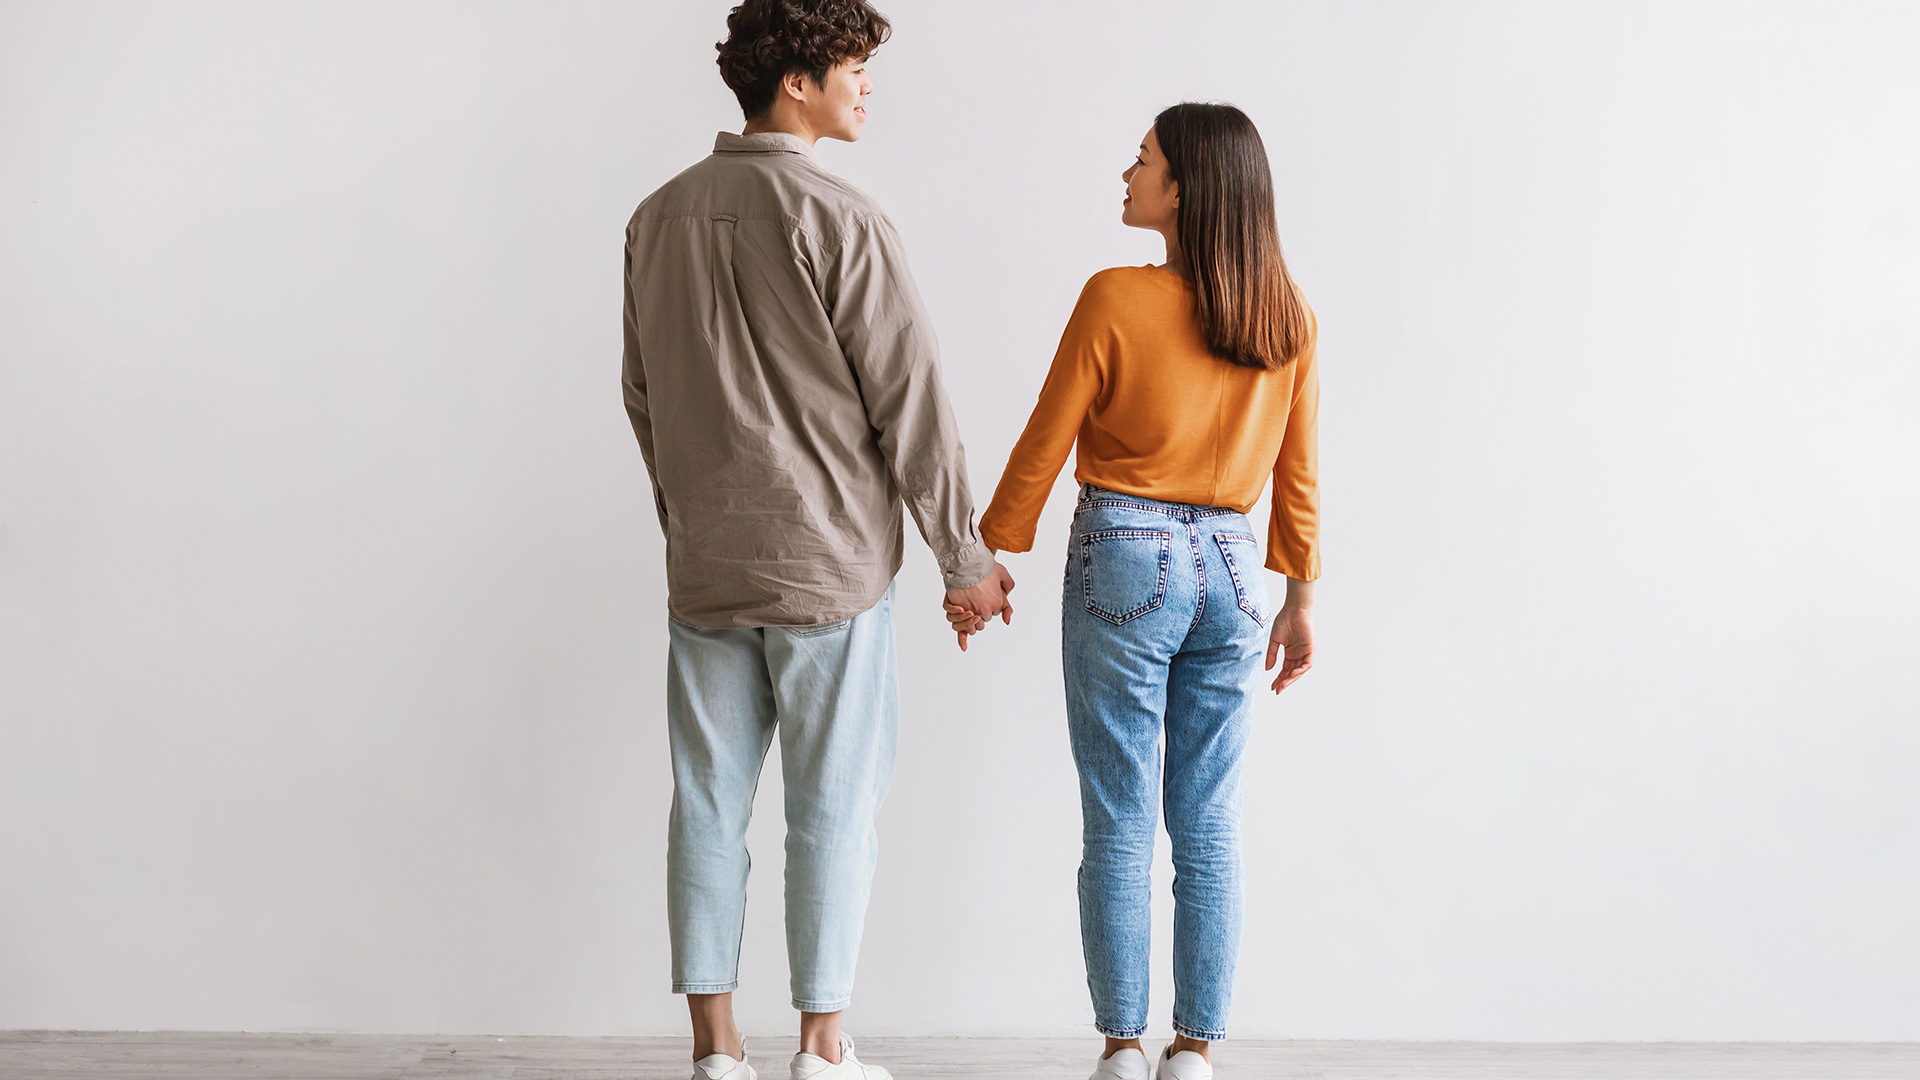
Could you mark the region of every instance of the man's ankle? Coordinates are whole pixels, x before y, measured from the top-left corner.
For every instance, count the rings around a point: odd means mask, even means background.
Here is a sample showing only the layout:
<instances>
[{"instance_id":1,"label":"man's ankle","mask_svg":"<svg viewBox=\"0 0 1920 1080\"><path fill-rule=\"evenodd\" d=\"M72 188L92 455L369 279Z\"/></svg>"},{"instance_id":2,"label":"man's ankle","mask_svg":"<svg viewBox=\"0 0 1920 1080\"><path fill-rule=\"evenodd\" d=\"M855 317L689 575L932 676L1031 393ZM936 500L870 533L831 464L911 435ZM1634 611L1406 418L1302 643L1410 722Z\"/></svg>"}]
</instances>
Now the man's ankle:
<instances>
[{"instance_id":1,"label":"man's ankle","mask_svg":"<svg viewBox=\"0 0 1920 1080\"><path fill-rule=\"evenodd\" d=\"M737 1060L744 1060L743 1039L735 1023L731 1003L731 992L713 994L686 994L693 1034L695 1062L719 1052Z\"/></svg>"},{"instance_id":2,"label":"man's ankle","mask_svg":"<svg viewBox=\"0 0 1920 1080\"><path fill-rule=\"evenodd\" d=\"M840 1063L840 1013L807 1013L803 1011L800 1036L802 1053L813 1055L836 1065Z\"/></svg>"}]
</instances>

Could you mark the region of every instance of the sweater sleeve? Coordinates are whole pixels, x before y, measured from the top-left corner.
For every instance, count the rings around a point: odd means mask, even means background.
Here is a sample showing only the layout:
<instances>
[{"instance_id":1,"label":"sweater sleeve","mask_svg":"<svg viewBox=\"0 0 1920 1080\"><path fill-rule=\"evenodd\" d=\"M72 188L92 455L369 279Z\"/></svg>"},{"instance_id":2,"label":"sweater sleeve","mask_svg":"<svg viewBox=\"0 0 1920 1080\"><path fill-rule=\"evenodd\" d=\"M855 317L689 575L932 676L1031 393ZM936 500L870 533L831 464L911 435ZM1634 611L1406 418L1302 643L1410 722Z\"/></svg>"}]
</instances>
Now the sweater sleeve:
<instances>
[{"instance_id":1,"label":"sweater sleeve","mask_svg":"<svg viewBox=\"0 0 1920 1080\"><path fill-rule=\"evenodd\" d=\"M1295 579L1312 581L1322 574L1318 540L1319 506L1317 418L1319 399L1319 380L1317 362L1317 323L1309 308L1310 335L1308 346L1293 362L1298 365L1286 428L1273 471L1272 512L1268 540L1267 568Z\"/></svg>"},{"instance_id":2,"label":"sweater sleeve","mask_svg":"<svg viewBox=\"0 0 1920 1080\"><path fill-rule=\"evenodd\" d=\"M1113 321L1099 274L1085 286L1066 328L1029 422L1013 449L992 500L979 525L987 544L998 551L1025 552L1033 547L1038 520L1054 484L1092 404L1104 386L1113 351Z\"/></svg>"}]
</instances>

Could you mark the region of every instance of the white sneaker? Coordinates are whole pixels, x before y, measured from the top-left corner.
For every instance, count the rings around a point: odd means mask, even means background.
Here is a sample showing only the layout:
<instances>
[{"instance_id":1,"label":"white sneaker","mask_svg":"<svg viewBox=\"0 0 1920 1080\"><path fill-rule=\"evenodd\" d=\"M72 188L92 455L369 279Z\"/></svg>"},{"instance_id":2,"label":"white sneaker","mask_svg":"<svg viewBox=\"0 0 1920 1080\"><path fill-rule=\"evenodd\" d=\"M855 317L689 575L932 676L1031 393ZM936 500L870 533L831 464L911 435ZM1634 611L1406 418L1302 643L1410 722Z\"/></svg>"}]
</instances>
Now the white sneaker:
<instances>
[{"instance_id":1,"label":"white sneaker","mask_svg":"<svg viewBox=\"0 0 1920 1080\"><path fill-rule=\"evenodd\" d=\"M1150 1080L1152 1069L1143 1051L1129 1047L1118 1050L1112 1055L1099 1061L1089 1080Z\"/></svg>"},{"instance_id":2,"label":"white sneaker","mask_svg":"<svg viewBox=\"0 0 1920 1080\"><path fill-rule=\"evenodd\" d=\"M1170 1044L1159 1061L1155 1080L1212 1080L1213 1072L1209 1062L1198 1053L1191 1051L1172 1053Z\"/></svg>"},{"instance_id":3,"label":"white sneaker","mask_svg":"<svg viewBox=\"0 0 1920 1080\"><path fill-rule=\"evenodd\" d=\"M695 1062L692 1080L757 1080L757 1073L746 1063L744 1049L742 1058L737 1060L721 1053L716 1053Z\"/></svg>"},{"instance_id":4,"label":"white sneaker","mask_svg":"<svg viewBox=\"0 0 1920 1080\"><path fill-rule=\"evenodd\" d=\"M791 1080L891 1080L891 1074L885 1069L860 1063L855 1056L854 1043L851 1037L843 1033L840 1039L840 1064L833 1064L820 1057L804 1052L797 1053L791 1061Z\"/></svg>"}]
</instances>

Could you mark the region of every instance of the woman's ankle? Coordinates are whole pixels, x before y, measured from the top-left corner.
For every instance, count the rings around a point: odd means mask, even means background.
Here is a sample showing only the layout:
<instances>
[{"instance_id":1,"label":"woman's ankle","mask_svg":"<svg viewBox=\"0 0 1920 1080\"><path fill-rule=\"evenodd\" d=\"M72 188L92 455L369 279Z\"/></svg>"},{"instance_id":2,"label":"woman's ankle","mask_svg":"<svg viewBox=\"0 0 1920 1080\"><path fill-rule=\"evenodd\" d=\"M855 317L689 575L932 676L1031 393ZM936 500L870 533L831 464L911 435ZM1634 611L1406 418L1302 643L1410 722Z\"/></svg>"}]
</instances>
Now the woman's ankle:
<instances>
[{"instance_id":1,"label":"woman's ankle","mask_svg":"<svg viewBox=\"0 0 1920 1080\"><path fill-rule=\"evenodd\" d=\"M1144 1053L1139 1037L1128 1039L1119 1039L1107 1036L1105 1049L1102 1055L1102 1060L1112 1057L1113 1054L1122 1049L1129 1049L1140 1050Z\"/></svg>"},{"instance_id":2,"label":"woman's ankle","mask_svg":"<svg viewBox=\"0 0 1920 1080\"><path fill-rule=\"evenodd\" d=\"M1196 1053L1205 1060L1209 1060L1209 1043L1176 1033L1169 1047L1169 1053L1192 1052Z\"/></svg>"}]
</instances>

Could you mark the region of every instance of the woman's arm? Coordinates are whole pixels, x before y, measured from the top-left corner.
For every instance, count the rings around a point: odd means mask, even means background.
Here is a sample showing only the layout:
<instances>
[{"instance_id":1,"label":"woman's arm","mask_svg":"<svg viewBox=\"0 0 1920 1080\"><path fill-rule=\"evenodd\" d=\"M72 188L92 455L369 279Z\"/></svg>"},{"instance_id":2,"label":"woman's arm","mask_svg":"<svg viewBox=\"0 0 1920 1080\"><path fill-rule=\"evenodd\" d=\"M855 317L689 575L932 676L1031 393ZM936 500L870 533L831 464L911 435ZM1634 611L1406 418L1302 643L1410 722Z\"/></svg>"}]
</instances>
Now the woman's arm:
<instances>
[{"instance_id":1,"label":"woman's arm","mask_svg":"<svg viewBox=\"0 0 1920 1080\"><path fill-rule=\"evenodd\" d=\"M981 537L996 551L1023 552L1032 548L1038 519L1070 450L1104 381L1112 332L1111 315L1097 276L1084 289L1071 316L1030 419L1012 451L991 502L980 522Z\"/></svg>"},{"instance_id":2,"label":"woman's arm","mask_svg":"<svg viewBox=\"0 0 1920 1080\"><path fill-rule=\"evenodd\" d=\"M1291 578L1311 581L1320 577L1318 452L1317 423L1319 389L1316 350L1311 344L1295 361L1294 388L1282 441L1274 466L1271 508L1266 567Z\"/></svg>"},{"instance_id":3,"label":"woman's arm","mask_svg":"<svg viewBox=\"0 0 1920 1080\"><path fill-rule=\"evenodd\" d=\"M1281 449L1275 464L1267 566L1287 576L1286 599L1271 628L1266 667L1270 672L1285 655L1272 689L1277 695L1310 669L1313 651L1312 619L1313 581L1320 575L1317 413L1319 400L1317 357L1317 321L1308 307L1310 326L1308 345L1295 360L1295 389Z\"/></svg>"},{"instance_id":4,"label":"woman's arm","mask_svg":"<svg viewBox=\"0 0 1920 1080\"><path fill-rule=\"evenodd\" d=\"M1312 666L1313 642L1311 618L1313 591L1313 582L1288 577L1286 598L1272 625L1265 667L1270 672L1284 653L1284 663L1273 684L1273 690L1277 694L1293 683Z\"/></svg>"}]
</instances>

